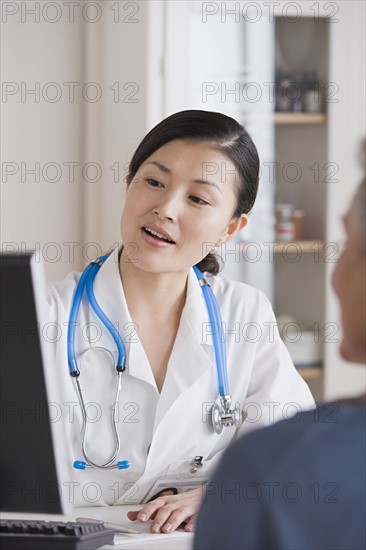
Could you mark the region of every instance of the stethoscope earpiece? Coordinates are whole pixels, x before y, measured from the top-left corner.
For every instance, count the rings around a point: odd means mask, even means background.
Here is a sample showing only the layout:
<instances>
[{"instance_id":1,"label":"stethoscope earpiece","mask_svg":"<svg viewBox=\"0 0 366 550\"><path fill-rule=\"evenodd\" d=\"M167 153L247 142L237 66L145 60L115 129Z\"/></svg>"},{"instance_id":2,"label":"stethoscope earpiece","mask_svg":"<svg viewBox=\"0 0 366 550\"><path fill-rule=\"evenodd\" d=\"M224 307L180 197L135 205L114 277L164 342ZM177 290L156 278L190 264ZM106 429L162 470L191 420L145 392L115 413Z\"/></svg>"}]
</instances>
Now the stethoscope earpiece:
<instances>
[{"instance_id":1,"label":"stethoscope earpiece","mask_svg":"<svg viewBox=\"0 0 366 550\"><path fill-rule=\"evenodd\" d=\"M75 469L84 470L88 467L93 467L92 465L87 462L83 461L76 460L75 462L74 460L73 466ZM125 460L123 461L119 461L114 467L118 468L119 470L123 469L127 469L131 466L130 465L129 461Z\"/></svg>"}]
</instances>

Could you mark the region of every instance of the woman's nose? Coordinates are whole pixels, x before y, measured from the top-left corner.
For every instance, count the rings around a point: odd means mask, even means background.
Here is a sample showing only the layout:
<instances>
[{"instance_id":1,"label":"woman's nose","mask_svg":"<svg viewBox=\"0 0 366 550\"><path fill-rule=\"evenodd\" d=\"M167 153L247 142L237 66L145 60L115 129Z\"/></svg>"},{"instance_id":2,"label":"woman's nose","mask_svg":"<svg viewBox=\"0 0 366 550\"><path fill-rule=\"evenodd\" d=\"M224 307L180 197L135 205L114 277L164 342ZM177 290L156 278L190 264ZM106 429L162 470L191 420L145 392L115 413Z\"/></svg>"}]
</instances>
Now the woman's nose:
<instances>
[{"instance_id":1,"label":"woman's nose","mask_svg":"<svg viewBox=\"0 0 366 550\"><path fill-rule=\"evenodd\" d=\"M154 214L158 216L158 218L162 220L167 219L170 221L176 221L179 207L179 199L176 197L169 196L171 197L167 196L161 200L158 204L156 204L153 210Z\"/></svg>"},{"instance_id":2,"label":"woman's nose","mask_svg":"<svg viewBox=\"0 0 366 550\"><path fill-rule=\"evenodd\" d=\"M171 216L165 215L164 211L163 211L159 208L155 208L154 210L154 214L157 215L158 218L162 220L166 219L170 221L173 221L173 217Z\"/></svg>"}]
</instances>

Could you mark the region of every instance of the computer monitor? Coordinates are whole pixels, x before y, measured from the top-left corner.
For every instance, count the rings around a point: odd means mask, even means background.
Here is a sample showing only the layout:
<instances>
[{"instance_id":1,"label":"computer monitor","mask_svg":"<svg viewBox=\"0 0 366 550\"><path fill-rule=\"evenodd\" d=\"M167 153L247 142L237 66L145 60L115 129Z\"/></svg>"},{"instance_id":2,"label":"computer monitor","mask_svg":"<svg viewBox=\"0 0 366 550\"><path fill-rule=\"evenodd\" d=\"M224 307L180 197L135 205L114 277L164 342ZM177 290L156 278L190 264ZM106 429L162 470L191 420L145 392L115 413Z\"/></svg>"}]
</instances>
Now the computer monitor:
<instances>
[{"instance_id":1,"label":"computer monitor","mask_svg":"<svg viewBox=\"0 0 366 550\"><path fill-rule=\"evenodd\" d=\"M65 484L67 459L66 454L67 444L62 419L56 416L61 404L59 397L51 349L44 336L48 321L45 278L42 264L33 252L20 254L0 253L0 377L1 399L0 440L1 489L0 510L8 512L25 512L55 514L66 513L69 508L66 498Z\"/></svg>"}]
</instances>

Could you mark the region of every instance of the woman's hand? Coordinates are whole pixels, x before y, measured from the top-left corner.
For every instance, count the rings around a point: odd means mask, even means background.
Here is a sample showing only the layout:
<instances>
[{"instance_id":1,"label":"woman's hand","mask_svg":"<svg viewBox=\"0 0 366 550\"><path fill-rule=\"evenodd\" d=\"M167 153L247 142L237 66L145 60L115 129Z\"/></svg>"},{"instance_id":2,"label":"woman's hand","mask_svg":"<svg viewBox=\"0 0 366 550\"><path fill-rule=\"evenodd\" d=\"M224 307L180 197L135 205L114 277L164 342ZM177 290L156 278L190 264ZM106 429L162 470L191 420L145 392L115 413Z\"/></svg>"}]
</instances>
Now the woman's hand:
<instances>
[{"instance_id":1,"label":"woman's hand","mask_svg":"<svg viewBox=\"0 0 366 550\"><path fill-rule=\"evenodd\" d=\"M202 500L203 492L203 487L177 495L161 496L146 504L141 510L128 512L127 516L132 521L137 520L145 523L153 518L153 523L150 530L153 533L170 533L177 529L182 522L186 523L184 530L190 532L194 530L196 516Z\"/></svg>"}]
</instances>

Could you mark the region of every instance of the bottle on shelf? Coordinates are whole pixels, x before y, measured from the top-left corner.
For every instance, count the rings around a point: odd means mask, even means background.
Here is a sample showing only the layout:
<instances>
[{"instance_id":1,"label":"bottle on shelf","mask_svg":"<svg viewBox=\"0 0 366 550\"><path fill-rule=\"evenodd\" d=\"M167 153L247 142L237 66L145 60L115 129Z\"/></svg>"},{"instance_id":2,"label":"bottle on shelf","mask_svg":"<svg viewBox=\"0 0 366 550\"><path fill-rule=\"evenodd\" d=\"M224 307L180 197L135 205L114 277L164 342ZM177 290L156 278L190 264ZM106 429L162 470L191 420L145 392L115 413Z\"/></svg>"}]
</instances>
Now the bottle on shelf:
<instances>
[{"instance_id":1,"label":"bottle on shelf","mask_svg":"<svg viewBox=\"0 0 366 550\"><path fill-rule=\"evenodd\" d=\"M282 75L277 78L276 103L276 111L281 112L298 112L302 110L302 97L301 82L295 77L299 75Z\"/></svg>"},{"instance_id":2,"label":"bottle on shelf","mask_svg":"<svg viewBox=\"0 0 366 550\"><path fill-rule=\"evenodd\" d=\"M314 113L323 112L323 103L320 88L319 80L315 71L313 71L310 73L305 75L304 82L305 80L304 91L304 111Z\"/></svg>"},{"instance_id":3,"label":"bottle on shelf","mask_svg":"<svg viewBox=\"0 0 366 550\"><path fill-rule=\"evenodd\" d=\"M290 314L281 314L276 316L279 332L288 350L296 368L301 369L313 369L322 367L323 362L321 345L318 339L314 338L314 331L308 328L297 320Z\"/></svg>"},{"instance_id":4,"label":"bottle on shelf","mask_svg":"<svg viewBox=\"0 0 366 550\"><path fill-rule=\"evenodd\" d=\"M323 111L323 101L320 87L320 83L316 71L312 71L304 73L297 71L290 74L278 74L276 80L276 112L301 112L318 113Z\"/></svg>"},{"instance_id":5,"label":"bottle on shelf","mask_svg":"<svg viewBox=\"0 0 366 550\"><path fill-rule=\"evenodd\" d=\"M299 241L301 241L303 237L303 222L304 216L305 214L303 210L299 209L294 209L292 217L292 219L294 226L294 240Z\"/></svg>"},{"instance_id":6,"label":"bottle on shelf","mask_svg":"<svg viewBox=\"0 0 366 550\"><path fill-rule=\"evenodd\" d=\"M293 93L292 94L292 111L297 113L304 111L304 80L302 72L295 72L292 76Z\"/></svg>"},{"instance_id":7,"label":"bottle on shelf","mask_svg":"<svg viewBox=\"0 0 366 550\"><path fill-rule=\"evenodd\" d=\"M294 240L295 236L295 227L293 219L293 215L294 209L293 205L287 203L285 204L277 204L276 209L276 238L280 241L290 241Z\"/></svg>"}]
</instances>

